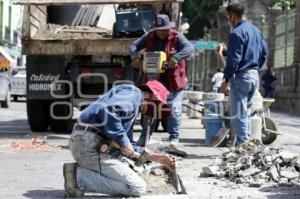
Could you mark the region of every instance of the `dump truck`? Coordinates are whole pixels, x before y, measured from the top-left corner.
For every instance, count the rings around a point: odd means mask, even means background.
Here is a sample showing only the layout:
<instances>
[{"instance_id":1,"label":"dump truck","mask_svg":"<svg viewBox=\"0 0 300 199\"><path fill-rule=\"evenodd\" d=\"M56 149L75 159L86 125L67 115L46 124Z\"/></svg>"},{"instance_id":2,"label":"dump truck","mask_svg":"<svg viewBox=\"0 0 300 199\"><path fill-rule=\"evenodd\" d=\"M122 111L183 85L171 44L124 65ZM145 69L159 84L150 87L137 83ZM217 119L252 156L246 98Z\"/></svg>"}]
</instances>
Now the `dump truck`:
<instances>
[{"instance_id":1,"label":"dump truck","mask_svg":"<svg viewBox=\"0 0 300 199\"><path fill-rule=\"evenodd\" d=\"M42 132L46 131L65 132L70 130L71 126L74 106L81 110L116 84L126 81L133 82L138 75L130 66L131 60L128 47L135 39L151 28L155 21L156 13L166 13L177 25L180 29L180 11L183 0L64 0L16 0L15 4L24 5L22 37L22 51L27 57L26 65L27 77L27 112L29 125L32 131Z\"/></svg>"}]
</instances>

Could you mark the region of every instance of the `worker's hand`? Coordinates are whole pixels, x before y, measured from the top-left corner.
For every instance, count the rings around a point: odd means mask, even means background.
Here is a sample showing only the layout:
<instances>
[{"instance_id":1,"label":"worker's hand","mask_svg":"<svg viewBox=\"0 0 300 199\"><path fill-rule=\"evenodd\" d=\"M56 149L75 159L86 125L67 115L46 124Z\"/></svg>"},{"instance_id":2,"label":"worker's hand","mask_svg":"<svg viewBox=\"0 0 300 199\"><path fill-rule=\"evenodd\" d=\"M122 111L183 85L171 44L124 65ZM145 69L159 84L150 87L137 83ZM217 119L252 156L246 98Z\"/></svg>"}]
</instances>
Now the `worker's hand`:
<instances>
[{"instance_id":1,"label":"worker's hand","mask_svg":"<svg viewBox=\"0 0 300 199\"><path fill-rule=\"evenodd\" d=\"M221 56L227 56L227 48L225 44L223 43L219 43L219 44L216 49L216 53Z\"/></svg>"},{"instance_id":2,"label":"worker's hand","mask_svg":"<svg viewBox=\"0 0 300 199\"><path fill-rule=\"evenodd\" d=\"M123 147L121 149L121 153L126 156L129 157L133 157L134 155L134 150L131 144L127 145L129 146Z\"/></svg>"},{"instance_id":3,"label":"worker's hand","mask_svg":"<svg viewBox=\"0 0 300 199\"><path fill-rule=\"evenodd\" d=\"M170 60L168 63L168 68L173 69L176 67L176 63L171 59Z\"/></svg>"},{"instance_id":4,"label":"worker's hand","mask_svg":"<svg viewBox=\"0 0 300 199\"><path fill-rule=\"evenodd\" d=\"M137 58L133 60L131 64L133 68L137 68L136 69L140 68L141 64L142 64L140 59L138 58Z\"/></svg>"},{"instance_id":5,"label":"worker's hand","mask_svg":"<svg viewBox=\"0 0 300 199\"><path fill-rule=\"evenodd\" d=\"M161 164L166 167L172 171L175 169L175 163L176 159L175 156L173 156L169 154L160 154L156 153L151 155L150 154L149 159L150 161L154 161Z\"/></svg>"},{"instance_id":6,"label":"worker's hand","mask_svg":"<svg viewBox=\"0 0 300 199\"><path fill-rule=\"evenodd\" d=\"M226 93L228 90L228 82L227 82L224 80L221 85L220 89L222 93Z\"/></svg>"}]
</instances>

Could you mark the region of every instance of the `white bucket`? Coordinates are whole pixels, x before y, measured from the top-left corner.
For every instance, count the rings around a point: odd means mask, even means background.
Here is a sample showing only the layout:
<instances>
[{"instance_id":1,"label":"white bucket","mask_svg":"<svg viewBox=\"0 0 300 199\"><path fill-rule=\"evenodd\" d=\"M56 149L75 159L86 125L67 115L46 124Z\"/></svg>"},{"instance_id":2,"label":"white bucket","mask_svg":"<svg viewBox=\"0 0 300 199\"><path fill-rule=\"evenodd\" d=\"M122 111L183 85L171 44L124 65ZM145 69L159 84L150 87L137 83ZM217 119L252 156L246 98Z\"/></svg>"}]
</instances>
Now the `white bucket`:
<instances>
[{"instance_id":1,"label":"white bucket","mask_svg":"<svg viewBox=\"0 0 300 199\"><path fill-rule=\"evenodd\" d=\"M195 91L189 91L187 94L187 99L192 100L199 100L199 101L203 99L203 93L205 92Z\"/></svg>"},{"instance_id":2,"label":"white bucket","mask_svg":"<svg viewBox=\"0 0 300 199\"><path fill-rule=\"evenodd\" d=\"M203 96L203 100L206 101L220 101L225 99L225 95L222 93L204 93Z\"/></svg>"},{"instance_id":3,"label":"white bucket","mask_svg":"<svg viewBox=\"0 0 300 199\"><path fill-rule=\"evenodd\" d=\"M187 116L191 119L197 119L202 117L202 114L199 112L195 110L199 109L199 105L191 103L188 103L188 106L192 108L187 108Z\"/></svg>"},{"instance_id":4,"label":"white bucket","mask_svg":"<svg viewBox=\"0 0 300 199\"><path fill-rule=\"evenodd\" d=\"M256 111L260 111L263 110L263 98L260 93L259 91L256 91L253 97L252 102L251 111L252 113Z\"/></svg>"},{"instance_id":5,"label":"white bucket","mask_svg":"<svg viewBox=\"0 0 300 199\"><path fill-rule=\"evenodd\" d=\"M252 117L251 118L251 134L250 139L257 139L261 141L262 131L262 118L258 116L254 116Z\"/></svg>"}]
</instances>

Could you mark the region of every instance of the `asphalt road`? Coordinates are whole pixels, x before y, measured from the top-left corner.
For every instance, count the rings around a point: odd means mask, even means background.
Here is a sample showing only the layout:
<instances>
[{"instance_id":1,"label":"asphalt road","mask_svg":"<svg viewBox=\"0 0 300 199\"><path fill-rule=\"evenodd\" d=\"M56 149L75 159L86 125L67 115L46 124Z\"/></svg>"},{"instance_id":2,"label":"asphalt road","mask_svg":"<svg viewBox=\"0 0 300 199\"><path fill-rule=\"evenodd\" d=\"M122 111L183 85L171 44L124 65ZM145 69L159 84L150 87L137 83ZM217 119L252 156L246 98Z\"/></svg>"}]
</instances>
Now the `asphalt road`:
<instances>
[{"instance_id":1,"label":"asphalt road","mask_svg":"<svg viewBox=\"0 0 300 199\"><path fill-rule=\"evenodd\" d=\"M30 141L32 137L32 133L28 125L26 113L26 105L24 101L12 103L9 109L0 108L0 198L13 199L39 199L64 198L62 167L63 163L73 161L69 150L61 149L48 148L44 150L14 151L11 146L12 142L17 141ZM299 187L291 188L251 188L242 186L230 185L227 182L209 178L199 178L200 171L203 166L207 166L212 163L214 159L227 149L225 148L212 148L206 147L203 143L205 133L202 127L199 119L188 119L183 114L182 128L182 133L180 141L183 148L189 155L187 158L180 162L178 171L189 195L167 195L161 196L155 195L142 197L145 198L160 198L164 199L171 198L206 198L210 199L221 198L236 199L234 198L273 199L300 198L300 191ZM292 152L300 154L300 117L290 115L281 113L270 113L283 134L278 138L274 144L282 146ZM48 140L54 144L66 144L68 135L53 135L49 132L52 138ZM163 133L156 133L152 137L163 142L167 139L167 134ZM91 196L86 197L87 198L96 198ZM136 130L141 127L136 126Z\"/></svg>"}]
</instances>

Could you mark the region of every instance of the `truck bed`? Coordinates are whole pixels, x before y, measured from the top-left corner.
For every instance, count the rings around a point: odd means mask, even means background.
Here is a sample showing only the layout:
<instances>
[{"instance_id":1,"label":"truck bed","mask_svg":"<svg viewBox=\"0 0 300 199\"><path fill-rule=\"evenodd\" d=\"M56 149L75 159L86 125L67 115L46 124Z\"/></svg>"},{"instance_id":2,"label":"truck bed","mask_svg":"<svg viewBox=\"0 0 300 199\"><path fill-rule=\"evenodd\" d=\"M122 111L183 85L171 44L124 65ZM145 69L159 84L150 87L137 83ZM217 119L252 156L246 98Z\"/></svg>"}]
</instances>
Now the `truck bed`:
<instances>
[{"instance_id":1,"label":"truck bed","mask_svg":"<svg viewBox=\"0 0 300 199\"><path fill-rule=\"evenodd\" d=\"M98 55L102 54L113 55L129 55L129 51L128 46L133 42L135 38L114 39L110 38L106 38L102 37L104 38L94 39L84 38L80 39L56 40L33 40L23 41L23 47L22 49L24 54L29 55L40 55L38 54L47 55Z\"/></svg>"}]
</instances>

